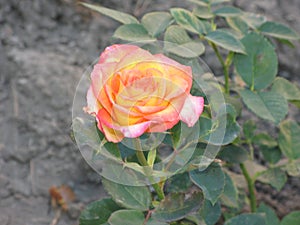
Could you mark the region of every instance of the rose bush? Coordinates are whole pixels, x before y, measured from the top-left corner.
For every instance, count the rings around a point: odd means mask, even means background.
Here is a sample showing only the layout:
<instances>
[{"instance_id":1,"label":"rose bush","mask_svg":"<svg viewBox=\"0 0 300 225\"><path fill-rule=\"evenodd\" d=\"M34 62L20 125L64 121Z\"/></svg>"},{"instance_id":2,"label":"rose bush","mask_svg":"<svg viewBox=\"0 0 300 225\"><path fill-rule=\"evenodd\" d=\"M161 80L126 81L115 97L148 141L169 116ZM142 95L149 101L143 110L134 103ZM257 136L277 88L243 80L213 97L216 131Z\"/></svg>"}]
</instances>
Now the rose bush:
<instances>
[{"instance_id":1,"label":"rose bush","mask_svg":"<svg viewBox=\"0 0 300 225\"><path fill-rule=\"evenodd\" d=\"M85 108L86 112L95 116L97 121L98 127L104 134L107 140L113 142L119 142L125 137L133 138L141 136L144 132L163 132L177 124L180 120L186 123L190 127L196 123L203 110L204 100L202 97L192 96L190 92L192 84L192 71L191 67L183 65L161 54L153 55L147 51L133 45L113 45L106 48L100 57L99 62L95 65L91 75L91 84L87 94L87 100L88 104Z\"/></svg>"},{"instance_id":2,"label":"rose bush","mask_svg":"<svg viewBox=\"0 0 300 225\"><path fill-rule=\"evenodd\" d=\"M97 124L88 114L82 115L83 100L86 92L86 75L81 81L84 92L79 86L78 99L79 109L73 110L77 116L73 119L73 134L83 155L94 169L102 176L102 184L111 197L90 203L82 213L80 219L80 225L118 224L131 225L151 224L160 225L212 225L216 224L235 225L239 224L254 225L299 225L300 211L291 212L280 221L275 212L276 206L257 201L257 195L261 196L266 194L256 187L257 182L268 184L279 192L290 176L300 177L300 127L298 122L291 120L294 114L289 115L288 104L300 105L300 90L297 85L278 75L278 59L275 49L277 40L291 46L291 41L299 40L300 36L290 28L282 24L268 20L263 16L245 12L238 8L228 5L228 0L189 0L196 5L192 11L182 8L172 8L167 12L160 11L147 13L140 19L128 14L104 7L83 3L81 4L116 20L122 24L114 31L113 38L123 43L139 43L140 47L126 44L109 46L101 56L91 75L91 84L88 91L86 112L95 116ZM223 69L223 76L214 77L198 57L205 52L207 48L211 48ZM159 49L163 54L152 55L142 48L155 50ZM193 96L189 93L203 96L207 104L204 113L199 117L203 110L203 98ZM159 132L154 135L145 135L138 139L144 132ZM250 112L257 117L247 121ZM97 125L102 132L97 132ZM130 137L120 142L125 137Z\"/></svg>"}]
</instances>

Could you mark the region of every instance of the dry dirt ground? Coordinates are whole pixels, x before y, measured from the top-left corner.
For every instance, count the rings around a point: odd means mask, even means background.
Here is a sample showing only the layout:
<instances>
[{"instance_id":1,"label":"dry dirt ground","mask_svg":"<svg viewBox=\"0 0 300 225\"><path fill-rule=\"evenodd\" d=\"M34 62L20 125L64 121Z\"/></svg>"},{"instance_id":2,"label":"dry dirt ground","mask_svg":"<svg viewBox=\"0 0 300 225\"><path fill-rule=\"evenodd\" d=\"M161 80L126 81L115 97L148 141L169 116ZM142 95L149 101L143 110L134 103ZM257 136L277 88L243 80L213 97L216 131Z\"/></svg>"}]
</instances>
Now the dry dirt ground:
<instances>
[{"instance_id":1,"label":"dry dirt ground","mask_svg":"<svg viewBox=\"0 0 300 225\"><path fill-rule=\"evenodd\" d=\"M77 224L80 211L86 204L105 195L101 185L99 175L92 170L83 159L79 151L70 138L72 102L77 83L85 70L95 59L103 48L111 42L110 38L117 23L107 18L89 11L79 6L72 0L0 0L0 181L0 225L42 225L50 224L55 215L54 211L50 210L48 189L53 185L65 184L71 187L76 195L76 202L70 205L70 209L67 214L63 214L58 225L70 225ZM300 32L300 0L283 0L237 0L233 3L249 11L265 14L271 19L286 23ZM271 189L261 185L260 189L263 193L260 198L265 200L276 208L279 215L283 216L291 210L300 209L300 202L299 179L290 179L289 183L279 194ZM153 0L149 6L143 8L135 7L137 1L131 0L93 0L102 5L128 12L134 12L139 16L146 10L163 10L171 6L182 5L182 1L170 0ZM280 57L281 61L280 74L293 80L299 82L298 72L300 68L300 47L297 43L297 49L293 50L280 46ZM209 65L213 66L216 60L206 55Z\"/></svg>"}]
</instances>

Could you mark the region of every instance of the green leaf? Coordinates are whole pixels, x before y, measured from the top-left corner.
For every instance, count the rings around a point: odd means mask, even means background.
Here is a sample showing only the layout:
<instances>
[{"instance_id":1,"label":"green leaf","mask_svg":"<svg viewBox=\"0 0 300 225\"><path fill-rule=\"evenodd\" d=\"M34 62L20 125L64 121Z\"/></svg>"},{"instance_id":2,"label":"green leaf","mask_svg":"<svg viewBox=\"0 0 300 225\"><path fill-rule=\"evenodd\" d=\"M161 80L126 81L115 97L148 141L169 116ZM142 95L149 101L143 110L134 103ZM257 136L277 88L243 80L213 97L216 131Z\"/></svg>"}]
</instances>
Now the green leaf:
<instances>
[{"instance_id":1,"label":"green leaf","mask_svg":"<svg viewBox=\"0 0 300 225\"><path fill-rule=\"evenodd\" d=\"M225 133L223 139L223 141L218 144L226 145L233 142L238 136L240 133L240 127L236 120L230 115L223 115L218 117L217 118L217 123L215 127L218 128L214 131L213 136L215 133L217 137L220 133L222 136L222 133L225 127ZM217 143L218 142L214 143L217 144ZM211 140L210 138L209 141Z\"/></svg>"},{"instance_id":2,"label":"green leaf","mask_svg":"<svg viewBox=\"0 0 300 225\"><path fill-rule=\"evenodd\" d=\"M186 58L192 58L197 57L200 55L204 53L205 49L204 45L200 42L192 40L184 29L176 25L173 25L168 28L165 33L164 40L165 41L164 46L164 51L175 54L175 55Z\"/></svg>"},{"instance_id":3,"label":"green leaf","mask_svg":"<svg viewBox=\"0 0 300 225\"><path fill-rule=\"evenodd\" d=\"M244 54L245 52L246 54L245 49L243 45L237 38L230 34L226 32L218 30L214 30L216 31L209 32L205 37L205 39L217 45L230 51L231 51Z\"/></svg>"},{"instance_id":4,"label":"green leaf","mask_svg":"<svg viewBox=\"0 0 300 225\"><path fill-rule=\"evenodd\" d=\"M300 108L300 100L297 100L293 101L289 101L298 108Z\"/></svg>"},{"instance_id":5,"label":"green leaf","mask_svg":"<svg viewBox=\"0 0 300 225\"><path fill-rule=\"evenodd\" d=\"M166 223L155 220L151 218L150 219L146 221L146 219L144 216L143 212L135 210L121 210L114 212L109 219L109 225L143 225L169 225Z\"/></svg>"},{"instance_id":6,"label":"green leaf","mask_svg":"<svg viewBox=\"0 0 300 225\"><path fill-rule=\"evenodd\" d=\"M290 41L285 39L278 39L279 42L293 49L295 49L295 45Z\"/></svg>"},{"instance_id":7,"label":"green leaf","mask_svg":"<svg viewBox=\"0 0 300 225\"><path fill-rule=\"evenodd\" d=\"M72 128L75 139L77 143L80 147L84 147L88 146L93 150L94 150L91 157L91 161L95 159L103 157L105 155L117 160L121 160L121 156L117 144L111 142L107 142L107 141L104 136L98 129L95 120L84 119L77 117L73 119L72 124Z\"/></svg>"},{"instance_id":8,"label":"green leaf","mask_svg":"<svg viewBox=\"0 0 300 225\"><path fill-rule=\"evenodd\" d=\"M213 12L215 15L223 17L234 17L239 16L244 12L238 8L230 6L225 6L220 8L219 8Z\"/></svg>"},{"instance_id":9,"label":"green leaf","mask_svg":"<svg viewBox=\"0 0 300 225\"><path fill-rule=\"evenodd\" d=\"M265 171L259 173L257 179L258 180L264 183L270 184L273 187L278 191L280 191L285 184L287 180L287 178L286 173L279 168L272 168Z\"/></svg>"},{"instance_id":10,"label":"green leaf","mask_svg":"<svg viewBox=\"0 0 300 225\"><path fill-rule=\"evenodd\" d=\"M218 5L218 4L230 2L232 0L209 0L212 6L213 5Z\"/></svg>"},{"instance_id":11,"label":"green leaf","mask_svg":"<svg viewBox=\"0 0 300 225\"><path fill-rule=\"evenodd\" d=\"M210 201L206 200L205 199L203 207L201 207L200 212L199 212L204 221L205 221L206 225L212 225L216 224L216 223L219 219L221 215L221 206L219 202L215 203L217 204L212 205Z\"/></svg>"},{"instance_id":12,"label":"green leaf","mask_svg":"<svg viewBox=\"0 0 300 225\"><path fill-rule=\"evenodd\" d=\"M297 40L300 38L298 34L293 30L289 27L283 24L278 23L269 21L268 21L264 23L257 29L260 31L264 34L267 35L281 39L290 40Z\"/></svg>"},{"instance_id":13,"label":"green leaf","mask_svg":"<svg viewBox=\"0 0 300 225\"><path fill-rule=\"evenodd\" d=\"M275 93L271 91L269 92L263 92L255 93L245 89L240 92L242 98L247 107L260 118L268 120L274 122L275 124L279 124L282 119L284 119L288 112L288 106L287 102L284 97L275 92Z\"/></svg>"},{"instance_id":14,"label":"green leaf","mask_svg":"<svg viewBox=\"0 0 300 225\"><path fill-rule=\"evenodd\" d=\"M145 14L142 18L141 22L151 36L156 37L162 33L172 22L173 21L172 17L169 13L165 12L152 12Z\"/></svg>"},{"instance_id":15,"label":"green leaf","mask_svg":"<svg viewBox=\"0 0 300 225\"><path fill-rule=\"evenodd\" d=\"M268 162L272 164L276 164L280 160L282 155L280 150L279 147L272 147L272 148L265 146L261 146L260 149L263 155L263 158Z\"/></svg>"},{"instance_id":16,"label":"green leaf","mask_svg":"<svg viewBox=\"0 0 300 225\"><path fill-rule=\"evenodd\" d=\"M225 185L223 194L221 195L221 199L223 204L229 207L232 207L237 208L238 206L238 191L236 186L234 182L230 176L229 174L225 173Z\"/></svg>"},{"instance_id":17,"label":"green leaf","mask_svg":"<svg viewBox=\"0 0 300 225\"><path fill-rule=\"evenodd\" d=\"M278 146L278 144L276 140L266 133L260 133L256 135L255 135L253 139L253 143L259 145L259 148L262 153L265 160L270 163L273 164L277 163L281 158L281 152Z\"/></svg>"},{"instance_id":18,"label":"green leaf","mask_svg":"<svg viewBox=\"0 0 300 225\"><path fill-rule=\"evenodd\" d=\"M190 172L190 177L193 183L203 190L205 199L207 199L214 205L218 200L222 193L223 193L225 184L225 176L219 164L213 163L208 168L203 171L199 171L198 169L191 171Z\"/></svg>"},{"instance_id":19,"label":"green leaf","mask_svg":"<svg viewBox=\"0 0 300 225\"><path fill-rule=\"evenodd\" d=\"M265 221L265 217L263 215L255 213L250 213L248 214L242 214L232 218L230 220L226 221L225 225L267 225Z\"/></svg>"},{"instance_id":20,"label":"green leaf","mask_svg":"<svg viewBox=\"0 0 300 225\"><path fill-rule=\"evenodd\" d=\"M112 225L121 225L119 224L126 225L139 225L144 224L145 218L142 211L130 210L120 210L115 212L114 212L109 219L109 224Z\"/></svg>"},{"instance_id":21,"label":"green leaf","mask_svg":"<svg viewBox=\"0 0 300 225\"><path fill-rule=\"evenodd\" d=\"M118 210L121 209L112 199L108 198L98 201L94 202L88 205L82 212L80 216L80 225L100 225L105 223L113 212Z\"/></svg>"},{"instance_id":22,"label":"green leaf","mask_svg":"<svg viewBox=\"0 0 300 225\"><path fill-rule=\"evenodd\" d=\"M152 214L152 218L159 221L168 222L179 220L196 211L200 208L203 202L203 197L201 193L199 192L195 192L193 193L185 193L187 194L181 193L171 193L165 197L165 199L161 201L159 205L154 211Z\"/></svg>"},{"instance_id":23,"label":"green leaf","mask_svg":"<svg viewBox=\"0 0 300 225\"><path fill-rule=\"evenodd\" d=\"M300 90L297 86L286 79L281 77L277 77L273 83L272 87L272 91L279 93L288 100L290 101L295 100L300 100Z\"/></svg>"},{"instance_id":24,"label":"green leaf","mask_svg":"<svg viewBox=\"0 0 300 225\"><path fill-rule=\"evenodd\" d=\"M229 111L231 111L227 113L231 115L234 117L240 115L241 111L242 111L243 105L241 100L239 96L238 97L230 96L226 94L217 92L213 93L209 96L209 103L212 108L213 111L216 112L221 111L225 109ZM230 112L233 110L229 109L233 107L235 112L236 113ZM209 84L208 82L207 86L210 85L215 85L213 84ZM203 82L202 79L201 82Z\"/></svg>"},{"instance_id":25,"label":"green leaf","mask_svg":"<svg viewBox=\"0 0 300 225\"><path fill-rule=\"evenodd\" d=\"M188 0L188 1L196 4L202 6L208 6L209 2L209 0Z\"/></svg>"},{"instance_id":26,"label":"green leaf","mask_svg":"<svg viewBox=\"0 0 300 225\"><path fill-rule=\"evenodd\" d=\"M211 144L218 145L226 145L230 143L235 139L237 138L240 132L240 127L236 121L235 121L231 115L222 115L218 117L213 121L211 119L204 117L205 116L200 117L200 140L203 140Z\"/></svg>"},{"instance_id":27,"label":"green leaf","mask_svg":"<svg viewBox=\"0 0 300 225\"><path fill-rule=\"evenodd\" d=\"M184 29L176 25L169 26L165 33L164 40L164 41L179 44L183 44L191 42L192 40Z\"/></svg>"},{"instance_id":28,"label":"green leaf","mask_svg":"<svg viewBox=\"0 0 300 225\"><path fill-rule=\"evenodd\" d=\"M144 186L129 186L121 184L116 183L103 178L102 182L105 188L112 197L116 203L127 208L131 209L135 209L144 211L149 209L149 207L151 204L151 194L148 188Z\"/></svg>"},{"instance_id":29,"label":"green leaf","mask_svg":"<svg viewBox=\"0 0 300 225\"><path fill-rule=\"evenodd\" d=\"M266 225L279 225L280 223L280 222L274 210L268 206L263 203L262 202L257 210L258 213L264 213L265 215Z\"/></svg>"},{"instance_id":30,"label":"green leaf","mask_svg":"<svg viewBox=\"0 0 300 225\"><path fill-rule=\"evenodd\" d=\"M121 184L124 184L138 186L144 185L147 178L147 177L144 172L145 172L143 167L136 163L130 162L125 162L120 159L118 161L114 159L109 158L105 154L103 158L100 162L102 166L101 169L101 176L102 176L109 179L110 180L117 181ZM153 176L157 176L160 177L168 174L157 174L157 173L153 171ZM95 166L100 166L96 164L95 164Z\"/></svg>"},{"instance_id":31,"label":"green leaf","mask_svg":"<svg viewBox=\"0 0 300 225\"><path fill-rule=\"evenodd\" d=\"M250 120L246 121L243 125L243 131L244 135L247 140L252 140L253 136L254 138L254 133L256 129L256 125L253 120Z\"/></svg>"},{"instance_id":32,"label":"green leaf","mask_svg":"<svg viewBox=\"0 0 300 225\"><path fill-rule=\"evenodd\" d=\"M233 145L229 145L222 148L218 155L218 159L219 157L220 159L230 163L241 163L247 160L248 158L248 152L243 148L239 146Z\"/></svg>"},{"instance_id":33,"label":"green leaf","mask_svg":"<svg viewBox=\"0 0 300 225\"><path fill-rule=\"evenodd\" d=\"M278 139L280 149L287 158L292 159L296 159L300 158L300 127L296 122L288 120L284 121L280 124L280 131Z\"/></svg>"},{"instance_id":34,"label":"green leaf","mask_svg":"<svg viewBox=\"0 0 300 225\"><path fill-rule=\"evenodd\" d=\"M181 122L175 126L175 129L172 128L170 131L173 137L173 141L172 148L174 149L172 153L168 156L166 160L164 160L166 167L164 171L169 171L173 173L184 172L187 168L187 164L190 160L197 146L198 141L199 137L199 124L197 123L192 127L188 127L185 123Z\"/></svg>"},{"instance_id":35,"label":"green leaf","mask_svg":"<svg viewBox=\"0 0 300 225\"><path fill-rule=\"evenodd\" d=\"M233 29L243 34L246 34L247 33L249 28L246 22L239 17L226 17L226 20L229 26Z\"/></svg>"},{"instance_id":36,"label":"green leaf","mask_svg":"<svg viewBox=\"0 0 300 225\"><path fill-rule=\"evenodd\" d=\"M140 24L126 24L116 28L118 29L114 32L113 37L114 38L120 39L128 41L147 41L145 42L151 41L155 41L156 39L150 36L144 26Z\"/></svg>"},{"instance_id":37,"label":"green leaf","mask_svg":"<svg viewBox=\"0 0 300 225\"><path fill-rule=\"evenodd\" d=\"M100 6L90 4L86 3L80 2L80 4L86 7L96 11L117 21L124 24L136 24L140 22L136 19L136 18L129 14L118 11Z\"/></svg>"},{"instance_id":38,"label":"green leaf","mask_svg":"<svg viewBox=\"0 0 300 225\"><path fill-rule=\"evenodd\" d=\"M168 180L168 184L167 182L166 188L167 192L174 192L172 193L181 192L185 192L192 186L192 182L191 181L188 173L186 172L184 173L176 174L170 178Z\"/></svg>"},{"instance_id":39,"label":"green leaf","mask_svg":"<svg viewBox=\"0 0 300 225\"><path fill-rule=\"evenodd\" d=\"M255 30L259 27L265 22L266 22L267 18L263 16L258 14L248 13L244 13L241 17L242 21L243 19L245 23L246 22L247 25Z\"/></svg>"},{"instance_id":40,"label":"green leaf","mask_svg":"<svg viewBox=\"0 0 300 225\"><path fill-rule=\"evenodd\" d=\"M278 145L276 140L268 134L266 133L260 133L256 135L253 138L253 143L254 143L261 146L265 146L270 148L275 147Z\"/></svg>"},{"instance_id":41,"label":"green leaf","mask_svg":"<svg viewBox=\"0 0 300 225\"><path fill-rule=\"evenodd\" d=\"M220 107L218 112L218 116L229 115L233 118L236 118L237 114L237 113L234 106L230 104L224 103L226 104L222 104Z\"/></svg>"},{"instance_id":42,"label":"green leaf","mask_svg":"<svg viewBox=\"0 0 300 225\"><path fill-rule=\"evenodd\" d=\"M205 52L205 47L202 42L192 41L190 42L189 42L182 44L179 45L174 43L165 43L165 47L164 50L170 53L186 58L195 58L201 55Z\"/></svg>"},{"instance_id":43,"label":"green leaf","mask_svg":"<svg viewBox=\"0 0 300 225\"><path fill-rule=\"evenodd\" d=\"M99 148L100 145L101 147L102 140L98 134L97 128L96 124L94 120L84 120L78 117L77 117L73 119L72 124L72 128L75 139L77 143L83 145L87 145L92 148L95 149Z\"/></svg>"},{"instance_id":44,"label":"green leaf","mask_svg":"<svg viewBox=\"0 0 300 225\"><path fill-rule=\"evenodd\" d=\"M213 18L214 15L211 12L208 6L199 6L195 8L194 7L193 14L200 18L205 19L209 19Z\"/></svg>"},{"instance_id":45,"label":"green leaf","mask_svg":"<svg viewBox=\"0 0 300 225\"><path fill-rule=\"evenodd\" d=\"M223 3L230 2L230 0L187 0L194 3L198 5L204 6L208 6L209 4L213 5L217 5Z\"/></svg>"},{"instance_id":46,"label":"green leaf","mask_svg":"<svg viewBox=\"0 0 300 225\"><path fill-rule=\"evenodd\" d=\"M246 49L246 55L242 54L235 54L234 59L234 64L238 74L239 74L248 86L257 90L263 89L269 86L273 81L277 73L278 61L276 53L273 47L269 41L262 36L256 33L250 33L241 40Z\"/></svg>"},{"instance_id":47,"label":"green leaf","mask_svg":"<svg viewBox=\"0 0 300 225\"><path fill-rule=\"evenodd\" d=\"M189 11L185 9L179 8L174 8L170 9L171 13L177 24L181 26L185 29L191 32L199 34L203 34L207 32L205 24L201 22L198 18Z\"/></svg>"},{"instance_id":48,"label":"green leaf","mask_svg":"<svg viewBox=\"0 0 300 225\"><path fill-rule=\"evenodd\" d=\"M293 212L292 212L285 216L282 220L280 224L281 225L299 225L300 217L300 211L295 211Z\"/></svg>"},{"instance_id":49,"label":"green leaf","mask_svg":"<svg viewBox=\"0 0 300 225\"><path fill-rule=\"evenodd\" d=\"M284 168L286 172L287 172L289 176L293 176L298 177L300 176L300 161L299 159L297 160L292 160L287 164L286 164Z\"/></svg>"}]
</instances>

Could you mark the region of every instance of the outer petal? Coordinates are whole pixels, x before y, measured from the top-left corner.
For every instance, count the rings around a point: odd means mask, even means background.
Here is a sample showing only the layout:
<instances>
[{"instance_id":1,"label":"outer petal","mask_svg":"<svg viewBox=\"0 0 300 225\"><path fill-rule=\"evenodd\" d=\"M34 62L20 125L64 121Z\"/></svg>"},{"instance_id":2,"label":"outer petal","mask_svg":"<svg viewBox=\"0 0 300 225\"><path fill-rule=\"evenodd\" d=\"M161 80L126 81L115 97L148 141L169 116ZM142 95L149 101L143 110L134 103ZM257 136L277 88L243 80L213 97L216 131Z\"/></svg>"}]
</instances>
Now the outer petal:
<instances>
[{"instance_id":1,"label":"outer petal","mask_svg":"<svg viewBox=\"0 0 300 225\"><path fill-rule=\"evenodd\" d=\"M163 132L167 130L172 128L174 126L179 122L179 118L175 119L171 121L157 121L156 123L154 122L152 123L147 132Z\"/></svg>"},{"instance_id":2,"label":"outer petal","mask_svg":"<svg viewBox=\"0 0 300 225\"><path fill-rule=\"evenodd\" d=\"M129 53L138 49L139 49L139 47L132 45L124 45L116 44L105 48L104 52L100 55L99 63L101 64L103 63L114 62L118 62L123 58L129 54Z\"/></svg>"},{"instance_id":3,"label":"outer petal","mask_svg":"<svg viewBox=\"0 0 300 225\"><path fill-rule=\"evenodd\" d=\"M196 123L199 118L199 117L203 111L204 105L204 99L203 97L199 97L190 95L186 98L186 100L182 109L180 113L180 120L181 120L186 123L189 127L191 127Z\"/></svg>"},{"instance_id":4,"label":"outer petal","mask_svg":"<svg viewBox=\"0 0 300 225\"><path fill-rule=\"evenodd\" d=\"M96 115L101 108L101 106L97 100L93 92L92 87L93 86L90 86L87 93L87 105L88 106L84 107L84 111L90 114Z\"/></svg>"},{"instance_id":5,"label":"outer petal","mask_svg":"<svg viewBox=\"0 0 300 225\"><path fill-rule=\"evenodd\" d=\"M151 121L146 121L148 122L145 122L129 126L127 126L116 128L118 129L122 132L125 137L131 138L135 138L140 136L144 133L146 132L146 131L149 127L151 123Z\"/></svg>"},{"instance_id":6,"label":"outer petal","mask_svg":"<svg viewBox=\"0 0 300 225\"><path fill-rule=\"evenodd\" d=\"M122 126L117 123L113 121L109 113L104 109L101 109L97 115L97 117L99 120L103 128L105 137L110 141L119 139L121 136L126 137L133 138L138 137L144 133L149 127L152 121L148 121L135 124L131 125Z\"/></svg>"},{"instance_id":7,"label":"outer petal","mask_svg":"<svg viewBox=\"0 0 300 225\"><path fill-rule=\"evenodd\" d=\"M111 142L117 143L121 141L124 137L124 136L121 132L117 130L106 126L107 125L102 124L102 127L99 122L98 125L98 127L104 134L107 140Z\"/></svg>"},{"instance_id":8,"label":"outer petal","mask_svg":"<svg viewBox=\"0 0 300 225\"><path fill-rule=\"evenodd\" d=\"M182 108L184 104L184 99L176 98L178 99L172 99L174 100L170 102L167 107L166 107L162 110L158 112L152 113L154 114L144 115L144 118L150 121L162 122L166 122L171 121L178 120L180 119L180 115L179 115L182 110Z\"/></svg>"},{"instance_id":9,"label":"outer petal","mask_svg":"<svg viewBox=\"0 0 300 225\"><path fill-rule=\"evenodd\" d=\"M99 64L108 63L115 62L113 63L118 63L118 67L115 71L116 73L119 69L123 69L122 68L141 61L149 60L153 59L153 55L147 51L138 47L138 46L133 45L124 44L120 45L114 45L107 47L103 53L101 55L99 60Z\"/></svg>"},{"instance_id":10,"label":"outer petal","mask_svg":"<svg viewBox=\"0 0 300 225\"><path fill-rule=\"evenodd\" d=\"M106 64L97 64L95 65L91 74L91 83L93 87L94 94L97 98L100 93L104 85L108 82L109 78L113 75L116 67L116 63L108 63Z\"/></svg>"}]
</instances>

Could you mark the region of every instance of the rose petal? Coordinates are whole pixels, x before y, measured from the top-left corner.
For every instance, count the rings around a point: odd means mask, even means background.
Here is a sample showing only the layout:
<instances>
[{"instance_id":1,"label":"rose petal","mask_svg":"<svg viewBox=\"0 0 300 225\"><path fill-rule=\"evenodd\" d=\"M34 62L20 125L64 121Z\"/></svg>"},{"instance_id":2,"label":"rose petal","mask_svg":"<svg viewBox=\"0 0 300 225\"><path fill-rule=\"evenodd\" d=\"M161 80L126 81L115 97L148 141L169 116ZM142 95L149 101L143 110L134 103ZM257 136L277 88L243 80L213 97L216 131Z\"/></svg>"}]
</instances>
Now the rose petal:
<instances>
[{"instance_id":1,"label":"rose petal","mask_svg":"<svg viewBox=\"0 0 300 225\"><path fill-rule=\"evenodd\" d=\"M154 58L159 61L159 62L164 63L172 68L172 67L177 69L175 70L180 70L191 77L192 77L192 68L190 66L186 66L182 64L181 64L174 60L165 56L166 55L161 54L157 54L153 56L155 57Z\"/></svg>"},{"instance_id":2,"label":"rose petal","mask_svg":"<svg viewBox=\"0 0 300 225\"><path fill-rule=\"evenodd\" d=\"M148 132L163 132L167 130L172 128L174 126L179 122L179 118L174 119L176 120L170 121L165 121L153 122L147 131Z\"/></svg>"},{"instance_id":3,"label":"rose petal","mask_svg":"<svg viewBox=\"0 0 300 225\"><path fill-rule=\"evenodd\" d=\"M131 108L126 108L116 104L113 107L111 113L110 111L110 116L112 117L114 121L118 121L118 125L125 126L131 125L133 124L140 123L145 121L140 113L137 112L132 110Z\"/></svg>"},{"instance_id":4,"label":"rose petal","mask_svg":"<svg viewBox=\"0 0 300 225\"><path fill-rule=\"evenodd\" d=\"M101 130L104 134L107 140L111 142L117 143L121 141L124 137L124 136L121 132L117 130L106 126L107 125L102 124L101 129L99 128ZM98 126L99 127L99 123Z\"/></svg>"},{"instance_id":5,"label":"rose petal","mask_svg":"<svg viewBox=\"0 0 300 225\"><path fill-rule=\"evenodd\" d=\"M114 45L107 47L103 53L101 55L98 63L103 64L109 63L113 62L118 64L118 66L115 71L116 72L121 69L135 63L137 63L141 61L149 60L153 59L153 55L147 51L138 47L138 46L133 45L124 44L120 45Z\"/></svg>"},{"instance_id":6,"label":"rose petal","mask_svg":"<svg viewBox=\"0 0 300 225\"><path fill-rule=\"evenodd\" d=\"M155 113L163 110L167 107L163 105L159 105L157 106L134 106L134 110L135 109L142 114L142 115Z\"/></svg>"},{"instance_id":7,"label":"rose petal","mask_svg":"<svg viewBox=\"0 0 300 225\"><path fill-rule=\"evenodd\" d=\"M94 94L97 98L98 96L102 90L104 85L108 82L109 78L113 75L116 67L116 63L109 63L107 64L97 64L95 65L91 74L91 83L93 87Z\"/></svg>"},{"instance_id":8,"label":"rose petal","mask_svg":"<svg viewBox=\"0 0 300 225\"><path fill-rule=\"evenodd\" d=\"M142 123L131 125L132 126L127 126L116 128L118 129L122 132L125 137L131 138L135 138L141 136L149 127L151 123L151 121L147 121Z\"/></svg>"},{"instance_id":9,"label":"rose petal","mask_svg":"<svg viewBox=\"0 0 300 225\"><path fill-rule=\"evenodd\" d=\"M124 45L116 44L106 48L100 56L99 62L97 62L101 64L103 63L114 62L118 62L123 58L129 54L129 53L138 49L139 49L139 47L132 45Z\"/></svg>"},{"instance_id":10,"label":"rose petal","mask_svg":"<svg viewBox=\"0 0 300 225\"><path fill-rule=\"evenodd\" d=\"M189 127L191 127L198 121L199 117L203 111L204 105L204 98L202 97L195 96L189 95L184 103L183 107L180 113L180 120L181 120L186 123Z\"/></svg>"},{"instance_id":11,"label":"rose petal","mask_svg":"<svg viewBox=\"0 0 300 225\"><path fill-rule=\"evenodd\" d=\"M92 89L92 87L91 85L89 89L88 90L87 95L86 99L87 97L87 105L88 106L84 107L84 111L90 114L96 115L101 108L101 106L95 96Z\"/></svg>"},{"instance_id":12,"label":"rose petal","mask_svg":"<svg viewBox=\"0 0 300 225\"><path fill-rule=\"evenodd\" d=\"M163 121L171 121L178 120L180 119L179 115L184 103L183 104L183 100L179 99L173 99L173 101L169 103L167 107L166 107L162 110L158 112L152 113L154 114L144 115L145 120L146 119L152 121L158 121L156 122Z\"/></svg>"},{"instance_id":13,"label":"rose petal","mask_svg":"<svg viewBox=\"0 0 300 225\"><path fill-rule=\"evenodd\" d=\"M97 115L97 119L98 118L105 135L108 140L116 140L120 138L120 136L123 136L131 138L139 137L141 135L148 129L152 121L148 121L139 123L133 125L129 125L127 124L123 126L121 126L118 124L114 123L111 116L105 109L101 109ZM119 137L114 137L112 136L116 135ZM121 131L122 135L119 135ZM108 139L107 135L108 136L110 137ZM104 132L108 132L107 134Z\"/></svg>"}]
</instances>

